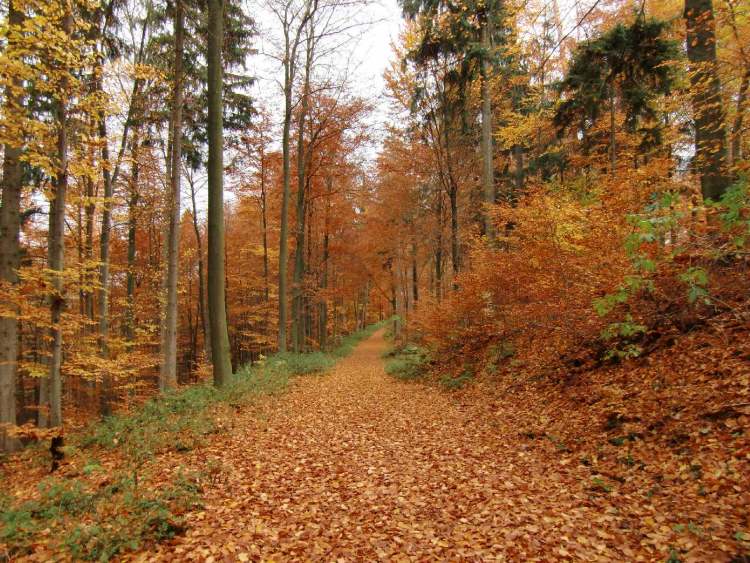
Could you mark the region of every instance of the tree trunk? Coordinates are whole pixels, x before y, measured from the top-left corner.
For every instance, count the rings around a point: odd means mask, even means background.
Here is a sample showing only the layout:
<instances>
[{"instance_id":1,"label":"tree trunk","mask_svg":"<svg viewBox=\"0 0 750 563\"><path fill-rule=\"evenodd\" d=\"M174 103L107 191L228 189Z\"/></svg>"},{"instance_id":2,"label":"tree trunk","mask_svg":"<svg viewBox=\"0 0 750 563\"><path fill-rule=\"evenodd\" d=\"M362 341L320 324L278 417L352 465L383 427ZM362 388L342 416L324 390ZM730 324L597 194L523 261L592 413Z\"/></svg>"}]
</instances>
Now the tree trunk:
<instances>
[{"instance_id":1,"label":"tree trunk","mask_svg":"<svg viewBox=\"0 0 750 563\"><path fill-rule=\"evenodd\" d=\"M328 328L328 308L326 291L328 288L329 271L330 233L330 215L331 207L330 200L332 192L333 182L332 176L328 175L325 180L326 190L324 221L324 227L322 251L322 268L321 279L319 287L323 290L323 296L319 303L319 346L321 350L325 350L327 346Z\"/></svg>"},{"instance_id":2,"label":"tree trunk","mask_svg":"<svg viewBox=\"0 0 750 563\"><path fill-rule=\"evenodd\" d=\"M263 256L264 294L264 332L267 338L270 336L270 318L270 290L269 267L268 236L267 199L265 180L266 171L265 150L261 143L260 152L260 166L261 206L262 232Z\"/></svg>"},{"instance_id":3,"label":"tree trunk","mask_svg":"<svg viewBox=\"0 0 750 563\"><path fill-rule=\"evenodd\" d=\"M295 255L292 288L292 334L293 350L298 353L304 345L303 302L303 291L305 260L304 256L305 246L306 208L306 169L304 132L309 102L309 89L313 47L312 30L310 30L307 43L304 82L297 127L297 187L296 210Z\"/></svg>"},{"instance_id":4,"label":"tree trunk","mask_svg":"<svg viewBox=\"0 0 750 563\"><path fill-rule=\"evenodd\" d=\"M136 240L138 221L138 214L137 210L139 198L138 182L140 169L139 160L140 139L137 133L133 141L131 153L132 157L132 168L128 201L128 233L127 256L127 307L125 327L125 338L132 343L135 333L135 292L136 280L135 275L137 246Z\"/></svg>"},{"instance_id":5,"label":"tree trunk","mask_svg":"<svg viewBox=\"0 0 750 563\"><path fill-rule=\"evenodd\" d=\"M435 254L435 293L437 301L440 302L442 298L442 287L443 273L442 269L443 263L443 223L444 219L443 202L443 196L442 191L439 191L438 196L438 205L437 216L438 220L437 225L437 236Z\"/></svg>"},{"instance_id":6,"label":"tree trunk","mask_svg":"<svg viewBox=\"0 0 750 563\"><path fill-rule=\"evenodd\" d=\"M204 349L207 361L211 361L212 354L211 349L210 328L206 311L205 298L204 273L204 256L202 244L202 239L197 216L197 207L194 180L190 177L189 182L191 193L192 213L194 233L196 238L198 263L198 306L199 318L204 340Z\"/></svg>"},{"instance_id":7,"label":"tree trunk","mask_svg":"<svg viewBox=\"0 0 750 563\"><path fill-rule=\"evenodd\" d=\"M494 240L495 235L491 215L491 210L495 202L494 169L493 160L492 125L492 115L491 94L489 81L491 72L490 56L491 44L490 32L491 16L488 6L481 27L481 44L482 48L481 71L481 96L482 100L481 111L482 120L481 137L482 172L483 199L485 208L483 213L484 223L484 232L489 240Z\"/></svg>"},{"instance_id":8,"label":"tree trunk","mask_svg":"<svg viewBox=\"0 0 750 563\"><path fill-rule=\"evenodd\" d=\"M208 302L214 385L222 386L229 382L232 372L226 312L224 219L223 198L223 111L222 101L223 81L222 55L223 37L223 0L209 0L208 5L209 16L208 37L208 173Z\"/></svg>"},{"instance_id":9,"label":"tree trunk","mask_svg":"<svg viewBox=\"0 0 750 563\"><path fill-rule=\"evenodd\" d=\"M458 204L457 200L458 194L458 187L452 183L451 189L449 195L451 214L451 258L453 277L452 285L454 290L458 289L456 278L460 270L459 228L458 221Z\"/></svg>"},{"instance_id":10,"label":"tree trunk","mask_svg":"<svg viewBox=\"0 0 750 563\"><path fill-rule=\"evenodd\" d=\"M514 188L510 196L510 203L513 207L516 205L519 194L523 190L525 177L524 168L524 155L523 148L521 145L515 144L512 149L514 161Z\"/></svg>"},{"instance_id":11,"label":"tree trunk","mask_svg":"<svg viewBox=\"0 0 750 563\"><path fill-rule=\"evenodd\" d=\"M99 135L102 143L101 158L104 165L103 172L104 198L101 222L98 302L99 310L99 346L100 354L105 359L108 355L109 321L109 282L110 260L111 208L113 193L113 183L109 168L109 153L107 135L106 115L102 110L98 116L99 126ZM106 368L103 374L100 402L100 414L108 417L111 413L111 404L113 389L113 384L110 372ZM97 78L98 89L101 90L101 77Z\"/></svg>"},{"instance_id":12,"label":"tree trunk","mask_svg":"<svg viewBox=\"0 0 750 563\"><path fill-rule=\"evenodd\" d=\"M416 242L412 242L411 263L412 292L413 304L414 309L416 310L418 305L419 297L418 278L417 255L417 247Z\"/></svg>"},{"instance_id":13,"label":"tree trunk","mask_svg":"<svg viewBox=\"0 0 750 563\"><path fill-rule=\"evenodd\" d=\"M95 210L96 209L95 200L97 195L94 189L94 183L92 179L88 178L84 180L86 188L85 221L85 240L84 247L85 262L83 266L85 283L84 296L84 311L87 319L92 322L85 325L84 332L89 334L94 318L94 303L92 289L94 278L93 280L92 264L94 259L93 255Z\"/></svg>"},{"instance_id":14,"label":"tree trunk","mask_svg":"<svg viewBox=\"0 0 750 563\"><path fill-rule=\"evenodd\" d=\"M161 367L159 377L159 387L161 392L177 386L177 337L178 303L179 252L180 242L180 204L182 149L183 71L184 31L184 8L182 0L176 0L174 6L174 56L172 105L170 117L171 142L169 164L169 183L170 187L169 218L166 246L167 258L167 267L165 279L165 297L161 341Z\"/></svg>"},{"instance_id":15,"label":"tree trunk","mask_svg":"<svg viewBox=\"0 0 750 563\"><path fill-rule=\"evenodd\" d=\"M63 278L65 241L64 240L66 198L68 185L68 119L66 102L62 98L57 101L57 119L58 123L57 146L57 156L59 164L55 186L54 198L50 204L48 242L48 267L52 275L52 285L53 293L50 297L50 335L51 347L48 371L48 416L47 423L51 428L62 425L62 384L61 375L62 353L62 329L60 325L63 307L65 302ZM63 17L62 30L65 35L70 35L73 22L72 15L68 10ZM64 95L68 81L63 78L60 92ZM41 405L43 409L46 405Z\"/></svg>"},{"instance_id":16,"label":"tree trunk","mask_svg":"<svg viewBox=\"0 0 750 563\"><path fill-rule=\"evenodd\" d=\"M295 32L293 32L291 22L285 19L283 23L285 40L285 48L283 64L284 72L284 117L282 139L283 183L279 243L279 265L278 304L279 316L278 339L278 350L284 353L287 349L287 283L288 261L288 217L291 179L290 156L290 134L292 115L292 92L294 80L296 73L296 59L302 31L317 10L318 0L306 0L306 6Z\"/></svg>"},{"instance_id":17,"label":"tree trunk","mask_svg":"<svg viewBox=\"0 0 750 563\"><path fill-rule=\"evenodd\" d=\"M283 185L280 223L278 279L278 309L279 313L278 340L278 351L284 353L287 349L287 336L286 332L287 314L287 276L288 254L288 222L290 191L290 133L292 114L292 61L288 60L285 63L285 83L284 87L285 105L285 112L282 137Z\"/></svg>"},{"instance_id":18,"label":"tree trunk","mask_svg":"<svg viewBox=\"0 0 750 563\"><path fill-rule=\"evenodd\" d=\"M748 98L748 90L750 86L750 68L745 69L737 96L736 110L735 117L732 129L731 150L732 162L735 164L742 159L742 132L744 116Z\"/></svg>"},{"instance_id":19,"label":"tree trunk","mask_svg":"<svg viewBox=\"0 0 750 563\"><path fill-rule=\"evenodd\" d=\"M22 147L6 143L4 147L4 155L2 185L2 203L0 207L0 284L14 285L18 282L17 271L19 266L20 248L19 242L20 230L20 204L22 192L22 166L21 161ZM3 424L16 425L16 392L17 364L19 340L18 323L15 313L18 309L15 303L1 298L9 294L4 290L0 296L0 307L11 312L9 316L0 316L0 451L14 451L20 446L18 440L7 435ZM16 78L6 87L5 118L10 119L14 116L21 117L22 107L21 81ZM24 19L21 12L15 9L13 0L11 0L8 9L8 26L12 29L21 27ZM17 56L13 51L16 49L13 33L9 33L8 55Z\"/></svg>"},{"instance_id":20,"label":"tree trunk","mask_svg":"<svg viewBox=\"0 0 750 563\"><path fill-rule=\"evenodd\" d=\"M700 175L702 193L705 200L719 200L726 190L729 183L726 140L725 117L721 95L721 85L717 67L715 25L712 0L685 0L685 15L687 31L687 52L690 66L691 95L695 128L695 166Z\"/></svg>"},{"instance_id":21,"label":"tree trunk","mask_svg":"<svg viewBox=\"0 0 750 563\"><path fill-rule=\"evenodd\" d=\"M616 174L616 164L617 160L616 155L616 110L614 86L611 86L610 95L610 163L610 173L613 178Z\"/></svg>"}]
</instances>

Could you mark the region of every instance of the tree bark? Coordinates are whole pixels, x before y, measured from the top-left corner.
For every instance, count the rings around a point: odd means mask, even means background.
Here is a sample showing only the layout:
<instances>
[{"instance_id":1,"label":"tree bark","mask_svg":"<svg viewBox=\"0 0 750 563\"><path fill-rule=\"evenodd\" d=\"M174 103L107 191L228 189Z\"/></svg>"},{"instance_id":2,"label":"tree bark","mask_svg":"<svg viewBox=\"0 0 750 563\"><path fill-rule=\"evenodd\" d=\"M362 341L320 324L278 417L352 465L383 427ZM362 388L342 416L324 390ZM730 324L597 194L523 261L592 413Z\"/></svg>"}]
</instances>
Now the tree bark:
<instances>
[{"instance_id":1,"label":"tree bark","mask_svg":"<svg viewBox=\"0 0 750 563\"><path fill-rule=\"evenodd\" d=\"M109 168L110 159L108 145L106 118L105 111L101 111L98 117L99 125L99 135L102 143L101 158L104 165L103 171L104 199L102 211L100 241L100 254L98 300L99 312L99 347L100 355L105 359L108 355L109 323L109 283L110 261L111 209L111 205L113 194L113 185L112 178ZM100 401L100 414L108 417L111 413L111 405L113 389L113 383L110 371L106 370L103 374ZM101 78L97 77L98 89L101 90Z\"/></svg>"},{"instance_id":2,"label":"tree bark","mask_svg":"<svg viewBox=\"0 0 750 563\"><path fill-rule=\"evenodd\" d=\"M460 257L459 236L458 213L458 189L457 185L452 185L449 193L449 197L451 213L451 260L453 276L452 285L454 291L458 289L456 278L460 270Z\"/></svg>"},{"instance_id":3,"label":"tree bark","mask_svg":"<svg viewBox=\"0 0 750 563\"><path fill-rule=\"evenodd\" d=\"M702 194L705 200L719 200L728 187L729 181L727 166L727 157L725 116L721 95L721 85L717 67L715 25L712 0L685 0L685 14L687 33L687 52L690 66L691 95L695 128L695 166L700 176Z\"/></svg>"},{"instance_id":4,"label":"tree bark","mask_svg":"<svg viewBox=\"0 0 750 563\"><path fill-rule=\"evenodd\" d=\"M482 100L481 111L482 120L481 129L482 177L484 209L483 217L484 221L484 233L491 242L495 237L494 227L491 216L491 209L495 202L494 168L493 162L492 123L492 112L490 82L491 67L489 58L491 47L491 39L490 35L491 17L488 5L481 26L481 44L482 48L481 71L481 96Z\"/></svg>"},{"instance_id":5,"label":"tree bark","mask_svg":"<svg viewBox=\"0 0 750 563\"><path fill-rule=\"evenodd\" d=\"M735 118L732 129L731 150L732 162L735 164L742 159L742 134L744 115L748 99L748 90L750 86L750 68L746 68L742 78L737 98Z\"/></svg>"},{"instance_id":6,"label":"tree bark","mask_svg":"<svg viewBox=\"0 0 750 563\"><path fill-rule=\"evenodd\" d=\"M278 280L279 301L278 306L279 317L278 336L278 351L284 353L287 349L287 336L286 332L287 316L287 276L288 254L288 222L290 191L290 133L292 114L292 69L293 65L288 53L285 62L285 83L284 87L285 113L282 136L282 163L283 184L280 222Z\"/></svg>"},{"instance_id":7,"label":"tree bark","mask_svg":"<svg viewBox=\"0 0 750 563\"><path fill-rule=\"evenodd\" d=\"M610 160L610 173L613 178L616 174L616 166L617 162L616 149L616 111L614 85L612 84L610 92Z\"/></svg>"},{"instance_id":8,"label":"tree bark","mask_svg":"<svg viewBox=\"0 0 750 563\"><path fill-rule=\"evenodd\" d=\"M260 161L260 181L261 195L260 199L262 230L263 262L264 296L264 333L267 339L270 337L270 286L269 263L268 234L267 200L266 187L266 162L264 141L262 138L259 151ZM264 351L262 346L261 351Z\"/></svg>"},{"instance_id":9,"label":"tree bark","mask_svg":"<svg viewBox=\"0 0 750 563\"><path fill-rule=\"evenodd\" d=\"M226 313L224 216L223 201L223 112L222 100L223 80L222 54L223 40L223 0L209 0L208 5L209 16L208 37L208 202L208 302L214 385L219 387L228 383L232 375L232 370Z\"/></svg>"},{"instance_id":10,"label":"tree bark","mask_svg":"<svg viewBox=\"0 0 750 563\"><path fill-rule=\"evenodd\" d=\"M4 147L3 175L2 180L2 203L0 207L0 280L3 284L14 285L18 282L17 272L20 254L20 206L22 191L22 166L21 161L22 147L6 143ZM7 294L4 290L0 296L1 308L12 313L7 316L0 316L0 451L15 451L19 446L19 441L8 435L3 425L16 425L16 391L19 336L16 304L2 298ZM8 86L5 93L5 118L9 120L13 116L20 116L22 111L21 81L16 78ZM13 29L23 26L23 16L11 0L8 9L8 26ZM16 48L12 32L7 47L9 54Z\"/></svg>"},{"instance_id":11,"label":"tree bark","mask_svg":"<svg viewBox=\"0 0 750 563\"><path fill-rule=\"evenodd\" d=\"M180 205L182 150L183 74L184 28L184 8L182 0L176 0L174 6L174 55L172 105L170 117L171 142L169 164L169 183L170 187L169 218L166 246L166 256L165 297L161 341L161 365L159 377L159 389L163 391L177 386L177 346L178 292L180 229Z\"/></svg>"},{"instance_id":12,"label":"tree bark","mask_svg":"<svg viewBox=\"0 0 750 563\"><path fill-rule=\"evenodd\" d=\"M292 116L292 90L296 72L296 59L302 31L311 17L317 9L317 0L308 0L305 11L296 30L292 30L292 22L285 19L282 23L284 27L285 47L283 66L284 70L284 117L282 137L282 165L283 181L282 200L280 217L278 289L279 293L278 300L279 321L278 332L278 350L284 353L287 349L287 284L288 262L288 221L291 184L290 135Z\"/></svg>"},{"instance_id":13,"label":"tree bark","mask_svg":"<svg viewBox=\"0 0 750 563\"><path fill-rule=\"evenodd\" d=\"M207 361L211 361L211 351L210 328L206 311L205 299L204 270L204 257L201 234L197 216L197 208L195 186L193 179L189 178L190 191L192 207L192 220L194 232L196 239L198 263L198 306L199 318L204 340L204 350Z\"/></svg>"},{"instance_id":14,"label":"tree bark","mask_svg":"<svg viewBox=\"0 0 750 563\"><path fill-rule=\"evenodd\" d=\"M417 246L416 242L412 242L411 263L411 271L412 291L413 307L416 311L418 305L419 297L418 278L417 255Z\"/></svg>"},{"instance_id":15,"label":"tree bark","mask_svg":"<svg viewBox=\"0 0 750 563\"><path fill-rule=\"evenodd\" d=\"M62 353L62 338L61 317L65 302L63 276L65 243L64 238L66 197L68 185L68 113L65 99L61 98L56 102L57 110L57 147L58 169L55 185L54 199L50 203L48 240L48 267L51 273L52 288L53 292L50 298L50 332L51 350L48 371L48 405L41 405L43 409L48 406L48 418L45 422L52 428L62 425L62 384L61 375ZM65 35L70 35L73 22L72 14L68 11L63 15L62 30ZM61 79L61 96L66 94L67 80Z\"/></svg>"},{"instance_id":16,"label":"tree bark","mask_svg":"<svg viewBox=\"0 0 750 563\"><path fill-rule=\"evenodd\" d=\"M92 289L94 282L92 267L93 259L94 233L95 213L96 207L95 202L97 195L95 191L93 179L87 178L84 180L86 188L86 201L84 209L85 217L85 235L84 252L85 262L83 266L85 286L83 294L84 298L84 310L86 317L91 323L84 325L84 332L89 334L94 318L94 299Z\"/></svg>"},{"instance_id":17,"label":"tree bark","mask_svg":"<svg viewBox=\"0 0 750 563\"><path fill-rule=\"evenodd\" d=\"M126 297L127 307L125 327L125 337L130 342L134 341L135 331L135 296L136 278L135 274L137 251L136 241L138 222L138 212L139 192L138 185L140 169L139 158L140 140L137 132L133 140L131 153L133 162L130 180L128 203L128 228L127 261L127 292Z\"/></svg>"},{"instance_id":18,"label":"tree bark","mask_svg":"<svg viewBox=\"0 0 750 563\"><path fill-rule=\"evenodd\" d=\"M297 127L297 145L296 149L297 167L296 229L295 236L295 254L292 287L292 333L293 351L298 352L304 347L303 298L303 292L305 260L306 196L306 167L304 131L309 104L310 75L314 45L313 29L310 25L307 40L307 46L305 54L304 82Z\"/></svg>"},{"instance_id":19,"label":"tree bark","mask_svg":"<svg viewBox=\"0 0 750 563\"><path fill-rule=\"evenodd\" d=\"M330 175L326 177L326 195L324 221L324 229L322 255L322 272L320 284L320 288L325 292L328 287L328 269L330 237L329 233L330 225L330 198L332 191L332 179ZM319 303L319 346L322 351L327 347L328 313L327 297L325 293Z\"/></svg>"},{"instance_id":20,"label":"tree bark","mask_svg":"<svg viewBox=\"0 0 750 563\"><path fill-rule=\"evenodd\" d=\"M444 206L442 190L438 190L437 227L437 232L435 254L435 294L438 302L442 301L443 291L443 238Z\"/></svg>"}]
</instances>

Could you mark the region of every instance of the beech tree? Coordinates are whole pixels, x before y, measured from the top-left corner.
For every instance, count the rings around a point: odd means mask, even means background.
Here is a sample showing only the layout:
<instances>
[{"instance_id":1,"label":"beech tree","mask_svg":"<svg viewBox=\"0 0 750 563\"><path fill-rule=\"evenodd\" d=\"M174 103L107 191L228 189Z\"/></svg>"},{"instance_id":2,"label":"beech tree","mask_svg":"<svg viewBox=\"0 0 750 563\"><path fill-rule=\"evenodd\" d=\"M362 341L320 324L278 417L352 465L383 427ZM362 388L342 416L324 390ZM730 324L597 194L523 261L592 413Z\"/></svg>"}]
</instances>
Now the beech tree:
<instances>
[{"instance_id":1,"label":"beech tree","mask_svg":"<svg viewBox=\"0 0 750 563\"><path fill-rule=\"evenodd\" d=\"M287 289L288 261L289 201L291 196L291 131L293 115L293 89L299 66L298 56L300 46L304 39L304 31L309 21L318 9L318 0L304 0L300 3L293 0L283 0L276 3L270 3L269 7L280 24L283 37L280 56L283 69L283 81L284 111L282 133L283 184L280 225L279 252L279 270L278 283L279 287L278 310L279 319L278 332L278 346L280 351L287 351L287 321L288 293Z\"/></svg>"},{"instance_id":2,"label":"beech tree","mask_svg":"<svg viewBox=\"0 0 750 563\"><path fill-rule=\"evenodd\" d=\"M169 187L168 212L169 221L167 231L166 252L166 268L164 284L164 309L162 322L161 347L161 365L159 379L159 386L162 391L177 386L177 286L179 271L180 224L181 208L181 191L183 127L183 87L184 13L183 0L176 0L173 7L174 45L174 61L172 71L172 93L169 126L169 158L168 183Z\"/></svg>"}]
</instances>

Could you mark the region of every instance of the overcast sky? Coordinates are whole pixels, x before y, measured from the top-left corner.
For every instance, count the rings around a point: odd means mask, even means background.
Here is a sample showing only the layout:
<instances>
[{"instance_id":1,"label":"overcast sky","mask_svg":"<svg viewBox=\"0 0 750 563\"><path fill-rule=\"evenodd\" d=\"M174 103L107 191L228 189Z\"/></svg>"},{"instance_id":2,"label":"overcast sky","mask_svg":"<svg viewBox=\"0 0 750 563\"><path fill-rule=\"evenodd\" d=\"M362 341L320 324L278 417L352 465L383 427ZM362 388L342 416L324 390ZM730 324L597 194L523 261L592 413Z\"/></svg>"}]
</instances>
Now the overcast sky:
<instances>
[{"instance_id":1,"label":"overcast sky","mask_svg":"<svg viewBox=\"0 0 750 563\"><path fill-rule=\"evenodd\" d=\"M379 110L372 115L373 126L380 126L385 117L383 73L389 65L392 54L391 44L398 38L402 20L397 0L377 0L364 7L358 7L355 12L343 17L362 22L372 22L358 28L352 37L331 62L333 67L349 67L348 87L353 93L373 102L378 102ZM255 96L264 106L276 111L279 125L282 116L280 111L283 103L281 84L283 75L281 64L270 55L278 51L275 40L280 30L280 24L271 13L263 0L254 0L252 8L259 32L256 42L258 53L250 59L250 70L257 79L254 89Z\"/></svg>"}]
</instances>

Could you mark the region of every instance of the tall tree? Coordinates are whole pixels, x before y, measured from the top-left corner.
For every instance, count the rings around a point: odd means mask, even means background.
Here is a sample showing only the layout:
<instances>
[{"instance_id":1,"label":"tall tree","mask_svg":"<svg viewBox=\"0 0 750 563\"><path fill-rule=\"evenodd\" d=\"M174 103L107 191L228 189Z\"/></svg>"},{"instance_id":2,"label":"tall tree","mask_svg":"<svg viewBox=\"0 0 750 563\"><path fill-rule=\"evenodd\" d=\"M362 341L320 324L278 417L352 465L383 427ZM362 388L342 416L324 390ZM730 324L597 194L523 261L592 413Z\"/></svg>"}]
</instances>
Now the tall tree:
<instances>
[{"instance_id":1,"label":"tall tree","mask_svg":"<svg viewBox=\"0 0 750 563\"><path fill-rule=\"evenodd\" d=\"M687 37L687 53L690 65L691 94L695 135L695 153L696 169L700 175L701 188L704 199L719 200L726 190L730 180L727 164L727 145L724 107L721 96L721 84L717 68L715 23L712 0L685 0L684 16L686 21Z\"/></svg>"},{"instance_id":2,"label":"tall tree","mask_svg":"<svg viewBox=\"0 0 750 563\"><path fill-rule=\"evenodd\" d=\"M2 127L5 139L2 184L2 200L0 204L0 283L12 285L17 284L20 250L19 242L20 228L20 210L23 178L21 132L16 130L14 136L17 141L13 142L9 140L13 122L18 124L23 111L22 84L19 77L14 77L6 84L5 95L5 103ZM7 296L10 288L6 287L0 296L0 304L3 312L0 316L0 451L10 451L18 448L18 441L8 435L3 425L16 425L16 388L18 344L18 320L16 315L17 307L11 300L6 300L1 296ZM6 47L6 57L17 57L16 33L23 23L23 13L15 7L15 2L11 0L8 7L8 43Z\"/></svg>"},{"instance_id":3,"label":"tall tree","mask_svg":"<svg viewBox=\"0 0 750 563\"><path fill-rule=\"evenodd\" d=\"M231 377L232 371L226 315L225 280L225 256L223 194L223 110L222 97L223 75L222 59L223 33L223 0L208 0L209 17L207 54L208 66L208 259L208 302L214 385L219 386L226 384Z\"/></svg>"},{"instance_id":4,"label":"tall tree","mask_svg":"<svg viewBox=\"0 0 750 563\"><path fill-rule=\"evenodd\" d=\"M61 375L63 334L61 322L65 301L63 276L65 248L65 216L69 169L69 141L68 136L69 120L67 99L69 79L63 68L58 87L57 99L55 103L57 132L56 149L57 168L49 214L48 249L48 265L51 275L50 316L50 337L51 345L47 385L48 417L45 422L52 427L60 426L62 422L62 379ZM68 40L72 32L73 18L70 5L66 2L63 6L60 30L63 41Z\"/></svg>"},{"instance_id":5,"label":"tall tree","mask_svg":"<svg viewBox=\"0 0 750 563\"><path fill-rule=\"evenodd\" d=\"M183 0L175 0L173 9L174 39L174 56L172 86L172 102L170 118L169 193L168 209L169 213L166 248L165 302L162 323L161 346L161 366L159 378L159 386L162 391L177 386L177 340L178 298L177 289L179 270L180 207L182 159L183 72L184 32L184 11Z\"/></svg>"},{"instance_id":6,"label":"tall tree","mask_svg":"<svg viewBox=\"0 0 750 563\"><path fill-rule=\"evenodd\" d=\"M199 223L196 195L197 190L195 178L193 174L189 172L188 179L192 208L192 222L194 234L196 239L198 266L198 306L199 318L204 340L204 348L207 361L211 362L210 330L207 309L205 302L205 266L203 246L201 230Z\"/></svg>"},{"instance_id":7,"label":"tall tree","mask_svg":"<svg viewBox=\"0 0 750 563\"><path fill-rule=\"evenodd\" d=\"M311 18L308 24L306 42L302 92L298 111L296 156L297 174L295 249L292 291L292 340L294 352L299 352L304 345L303 308L304 277L305 263L304 259L305 241L305 223L307 212L306 191L308 178L306 172L307 157L306 159L305 131L307 115L309 109L310 83L316 40L314 23L316 19Z\"/></svg>"},{"instance_id":8,"label":"tall tree","mask_svg":"<svg viewBox=\"0 0 750 563\"><path fill-rule=\"evenodd\" d=\"M280 223L279 254L279 271L278 284L279 288L278 307L279 315L278 338L278 350L284 352L287 348L287 297L289 212L289 202L291 195L291 151L290 142L293 113L293 88L298 69L298 52L303 36L303 32L310 18L314 16L318 6L318 0L303 0L301 6L293 0L282 0L277 4L272 4L271 8L282 27L283 43L282 63L284 76L283 82L284 112L282 139L282 163L283 184Z\"/></svg>"},{"instance_id":9,"label":"tall tree","mask_svg":"<svg viewBox=\"0 0 750 563\"><path fill-rule=\"evenodd\" d=\"M673 67L669 62L679 58L677 44L667 37L668 23L639 15L630 25L618 24L601 35L579 44L576 48L565 77L557 86L565 96L553 119L561 130L574 124L579 127L583 144L588 140L588 129L593 129L604 108L609 112L609 145L610 173L614 174L617 162L616 143L616 113L619 107L625 114L625 125L629 133L638 133L641 137L640 149L643 154L660 143L663 120L659 119L657 97L671 94L676 79Z\"/></svg>"},{"instance_id":10,"label":"tall tree","mask_svg":"<svg viewBox=\"0 0 750 563\"><path fill-rule=\"evenodd\" d=\"M494 237L494 230L490 210L495 201L496 194L494 178L494 155L492 139L492 100L490 82L492 73L491 56L492 42L493 4L494 0L485 0L484 11L480 14L481 36L481 137L482 173L483 198L485 207L483 215L485 234L491 241Z\"/></svg>"}]
</instances>

